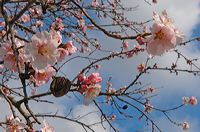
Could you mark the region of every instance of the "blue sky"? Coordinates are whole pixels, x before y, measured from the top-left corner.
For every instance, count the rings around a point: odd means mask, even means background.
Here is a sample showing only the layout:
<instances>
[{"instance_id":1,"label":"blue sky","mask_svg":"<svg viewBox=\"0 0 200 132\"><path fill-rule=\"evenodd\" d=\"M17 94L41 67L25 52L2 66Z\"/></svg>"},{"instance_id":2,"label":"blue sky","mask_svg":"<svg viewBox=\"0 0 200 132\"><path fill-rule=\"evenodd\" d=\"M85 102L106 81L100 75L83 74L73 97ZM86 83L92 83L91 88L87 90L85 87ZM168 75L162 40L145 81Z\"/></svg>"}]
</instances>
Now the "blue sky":
<instances>
[{"instance_id":1,"label":"blue sky","mask_svg":"<svg viewBox=\"0 0 200 132\"><path fill-rule=\"evenodd\" d=\"M200 94L197 92L199 88L199 78L187 73L182 73L178 76L170 74L164 71L162 72L152 71L150 75L145 75L142 79L146 84L150 84L156 87L163 88L158 90L158 97L153 98L152 102L155 106L165 108L169 108L181 104L182 102L181 98L184 96L190 96L195 95L198 99L200 96ZM160 13L162 10L166 9L174 21L176 26L185 34L187 40L188 38L195 37L199 35L199 15L200 11L199 6L199 1L174 0L176 1L159 1L157 5L149 6L143 2L131 1L126 1L125 4L130 5L131 2L133 6L134 5L139 4L139 7L136 16L132 14L128 14L129 17L138 20L147 20L152 16L152 11L156 11ZM105 75L113 75L112 81L114 85L113 87L118 87L127 83L134 75L134 71L131 70L136 70L136 65L144 61L146 57L144 53L143 55L129 60L114 60L103 66L101 70L107 73L103 73L105 79L107 76ZM199 130L199 110L200 106L198 105L194 107L188 106L184 107L179 110L171 112L169 115L176 121L180 123L184 121L189 121L191 128L187 131L191 132L195 132ZM139 130L144 131L146 125L144 121L138 121L138 115L134 110L129 108L126 112L135 115L136 117L127 121L121 120L115 122L118 124L122 131L126 132ZM152 112L152 117L158 124L164 132L169 132L167 131L176 132L182 131L181 127L177 127L172 124L161 114L157 112ZM199 51L196 45L191 43L184 47L176 47L188 57L199 57ZM162 66L165 66L176 59L174 54L170 52L165 55L160 57L157 57L152 61L157 62ZM112 48L116 41L109 40L107 39L102 41L111 45L107 48ZM187 67L183 60L178 64L183 67ZM187 11L192 12L189 16ZM111 64L115 64L114 66Z\"/></svg>"},{"instance_id":2,"label":"blue sky","mask_svg":"<svg viewBox=\"0 0 200 132\"><path fill-rule=\"evenodd\" d=\"M187 39L193 37L200 36L200 9L198 0L194 1L184 0L176 0L172 1L168 0L159 0L158 4L150 6L142 0L123 0L125 6L132 6L139 5L137 12L128 13L127 15L130 19L139 21L151 19L153 10L159 13L163 10L166 9L174 21L176 26L184 33ZM170 108L178 105L182 102L181 98L184 96L196 96L200 101L200 94L199 89L200 85L199 76L195 77L193 75L186 73L180 73L179 76L165 72L151 71L150 74L145 74L140 80L145 84L149 84L158 88L156 97L152 99L151 103L156 107L163 108ZM144 62L147 57L147 53L145 53L130 59L116 59L109 61L101 62L102 67L99 71L103 78L102 89L105 89L105 83L110 76L112 76L113 87L116 88L126 85L134 78L137 73L137 64ZM56 105L44 105L35 103L31 103L34 110L42 112L57 112L67 114L72 107L73 110L69 117L78 117L92 111L98 111L92 103L90 106L83 106L82 96L78 93L78 100L73 94L69 94L64 97L55 100L55 98L51 96L45 99L56 101ZM169 114L175 121L179 122L188 121L191 127L187 132L198 132L200 129L200 104L194 107L190 106L184 107ZM130 107L126 110L124 112L133 116L133 119L124 120L121 116L117 116L117 120L112 123L122 132L150 132L150 128L146 127L146 123L143 119L138 121L139 113ZM180 132L183 130L171 124L160 112L153 111L150 115L164 132ZM48 119L49 123L55 127L56 132L65 132L65 130L72 132L81 132L84 130L79 126L70 122L64 122L61 120ZM71 62L61 70L71 78L73 78L80 70L80 69L88 63L84 60L76 60ZM185 56L195 58L200 56L199 48L198 43L191 43L184 47L177 47ZM109 49L115 48L119 50L121 42L109 39L101 33L93 34L94 37L98 36L104 48ZM176 54L170 52L160 57L155 57L150 63L158 62L160 66L169 66L170 62L174 61ZM98 112L94 112L94 113L81 120L86 123L90 123L99 121L100 115ZM110 129L104 130L101 125L94 126L95 132L109 132ZM102 108L109 114L113 114L112 108L105 106ZM4 118L7 113L4 102L2 101L2 110L5 114L0 116ZM182 59L178 65L184 68L188 68L184 61ZM48 89L49 83L40 90L44 91ZM134 45L136 41L130 41L130 46ZM104 97L98 97L97 100L102 101ZM123 107L124 103L118 103ZM105 123L105 127L109 128L109 126ZM198 61L198 66L200 66Z\"/></svg>"},{"instance_id":3,"label":"blue sky","mask_svg":"<svg viewBox=\"0 0 200 132\"><path fill-rule=\"evenodd\" d=\"M200 10L198 1L179 0L169 1L160 0L157 5L149 6L144 1L128 0L123 3L128 6L130 5L134 6L139 4L138 10L134 13L128 13L127 15L130 19L139 21L144 20L149 20L152 16L152 12L156 10L159 14L162 10L166 9L174 21L176 26L186 35L186 39L198 35L200 26L198 26L200 22L199 18ZM164 71L163 72L151 71L149 75L144 75L141 79L145 84L149 84L158 88L162 88L157 91L157 96L150 102L156 107L169 108L176 106L182 103L181 96L189 96L196 95L200 100L200 91L198 94L200 83L199 78L187 73L182 73L178 76L170 74ZM117 59L106 61L101 63L102 67L99 72L100 72L103 78L102 89L105 89L105 83L110 76L112 76L113 87L118 88L129 83L137 73L136 66L140 63L144 62L147 57L145 53L134 58L121 60L122 59ZM55 107L49 106L52 110L58 107L61 109L61 113L67 113L70 107L74 109L71 116L75 117L86 114L88 112L97 110L92 103L89 107L82 106L82 97L75 98L72 94L55 101L59 104ZM125 120L121 117L117 115L117 120L112 123L122 132L134 132L139 131L144 132L144 131L148 132L151 130L146 125L145 120L138 120L139 115L137 111L131 108L129 108L123 112L134 116L134 118ZM187 120L190 124L189 132L198 132L200 124L199 114L200 104L194 107L188 106L184 107L179 110L174 111L169 114L171 118L180 123ZM164 132L182 132L182 127L177 127L172 124L159 112L153 111L150 115ZM84 60L76 60L69 63L62 71L71 77L75 76L79 72L81 68L88 63ZM49 120L49 122L55 126L57 132L63 132L67 128L72 132L82 132L83 130L81 127L69 122L67 123L60 121ZM111 49L115 46L118 50L121 42L106 38L102 33L97 33L92 36L103 36L99 38L104 48ZM176 47L188 57L196 57L200 56L199 51L195 44L189 44L184 47ZM170 52L160 57L155 57L151 62L158 62L162 66L168 65L176 59L174 53ZM99 113L94 113L94 115L90 115L81 121L88 123L98 121ZM109 132L110 129L104 130L101 125L94 126L95 132ZM114 113L110 107L104 106L104 110L109 114ZM187 67L183 60L178 64L183 68ZM130 46L134 46L135 42L130 40ZM98 97L97 100L102 101L104 97ZM187 15L189 10L192 14ZM122 106L125 104L121 103L119 104ZM43 110L41 106L41 111ZM108 125L105 126L109 128Z\"/></svg>"}]
</instances>

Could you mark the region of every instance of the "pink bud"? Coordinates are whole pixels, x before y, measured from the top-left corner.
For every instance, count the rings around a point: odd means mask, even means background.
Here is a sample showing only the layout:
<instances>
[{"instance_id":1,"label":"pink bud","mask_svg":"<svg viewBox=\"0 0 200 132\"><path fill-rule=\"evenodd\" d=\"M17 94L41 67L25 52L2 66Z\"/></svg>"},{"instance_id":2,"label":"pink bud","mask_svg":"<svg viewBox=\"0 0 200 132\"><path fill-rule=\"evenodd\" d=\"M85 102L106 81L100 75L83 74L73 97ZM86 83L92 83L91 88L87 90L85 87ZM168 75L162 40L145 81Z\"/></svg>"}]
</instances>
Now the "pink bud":
<instances>
[{"instance_id":1,"label":"pink bud","mask_svg":"<svg viewBox=\"0 0 200 132\"><path fill-rule=\"evenodd\" d=\"M96 63L95 68L97 70L101 68L101 65L97 64Z\"/></svg>"},{"instance_id":2,"label":"pink bud","mask_svg":"<svg viewBox=\"0 0 200 132\"><path fill-rule=\"evenodd\" d=\"M57 17L55 21L58 23L61 23L62 21L62 19Z\"/></svg>"},{"instance_id":3,"label":"pink bud","mask_svg":"<svg viewBox=\"0 0 200 132\"><path fill-rule=\"evenodd\" d=\"M147 88L147 91L151 93L154 93L156 89L153 87L151 86Z\"/></svg>"},{"instance_id":4,"label":"pink bud","mask_svg":"<svg viewBox=\"0 0 200 132\"><path fill-rule=\"evenodd\" d=\"M3 21L1 22L0 23L0 27L4 27L5 26L5 22Z\"/></svg>"},{"instance_id":5,"label":"pink bud","mask_svg":"<svg viewBox=\"0 0 200 132\"><path fill-rule=\"evenodd\" d=\"M129 46L127 41L125 42L123 42L123 47L126 51L127 50Z\"/></svg>"},{"instance_id":6,"label":"pink bud","mask_svg":"<svg viewBox=\"0 0 200 132\"><path fill-rule=\"evenodd\" d=\"M190 127L188 122L184 121L186 122L183 122L182 126L184 131L185 130L189 129L189 127Z\"/></svg>"},{"instance_id":7,"label":"pink bud","mask_svg":"<svg viewBox=\"0 0 200 132\"><path fill-rule=\"evenodd\" d=\"M190 101L189 101L192 106L193 104L193 106L197 104L197 102L198 102L196 97L192 96L190 99Z\"/></svg>"},{"instance_id":8,"label":"pink bud","mask_svg":"<svg viewBox=\"0 0 200 132\"><path fill-rule=\"evenodd\" d=\"M78 80L81 82L83 82L86 78L87 77L81 74L78 76Z\"/></svg>"},{"instance_id":9,"label":"pink bud","mask_svg":"<svg viewBox=\"0 0 200 132\"><path fill-rule=\"evenodd\" d=\"M145 44L144 39L144 38L138 35L136 38L136 42L137 41L139 45L144 45Z\"/></svg>"},{"instance_id":10,"label":"pink bud","mask_svg":"<svg viewBox=\"0 0 200 132\"><path fill-rule=\"evenodd\" d=\"M111 118L112 121L116 120L116 115L112 115Z\"/></svg>"},{"instance_id":11,"label":"pink bud","mask_svg":"<svg viewBox=\"0 0 200 132\"><path fill-rule=\"evenodd\" d=\"M147 103L145 104L144 105L144 111L147 113L151 112L153 110L153 106L151 104Z\"/></svg>"},{"instance_id":12,"label":"pink bud","mask_svg":"<svg viewBox=\"0 0 200 132\"><path fill-rule=\"evenodd\" d=\"M145 64L141 63L142 64L139 64L137 68L139 72L144 72L145 68Z\"/></svg>"}]
</instances>

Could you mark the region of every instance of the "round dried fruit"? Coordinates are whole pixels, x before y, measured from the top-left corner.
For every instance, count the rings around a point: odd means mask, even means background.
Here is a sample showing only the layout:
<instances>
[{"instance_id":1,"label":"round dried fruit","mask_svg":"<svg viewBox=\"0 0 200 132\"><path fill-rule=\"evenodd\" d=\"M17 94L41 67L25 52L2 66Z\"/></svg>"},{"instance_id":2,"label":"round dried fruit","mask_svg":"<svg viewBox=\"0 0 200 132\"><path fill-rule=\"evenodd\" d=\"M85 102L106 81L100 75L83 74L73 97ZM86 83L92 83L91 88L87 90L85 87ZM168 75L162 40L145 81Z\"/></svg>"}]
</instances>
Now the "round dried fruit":
<instances>
[{"instance_id":1,"label":"round dried fruit","mask_svg":"<svg viewBox=\"0 0 200 132\"><path fill-rule=\"evenodd\" d=\"M54 77L52 82L50 86L50 89L52 93L55 97L60 97L65 95L66 94L67 94L71 87L71 82L70 80L65 78L66 77Z\"/></svg>"}]
</instances>

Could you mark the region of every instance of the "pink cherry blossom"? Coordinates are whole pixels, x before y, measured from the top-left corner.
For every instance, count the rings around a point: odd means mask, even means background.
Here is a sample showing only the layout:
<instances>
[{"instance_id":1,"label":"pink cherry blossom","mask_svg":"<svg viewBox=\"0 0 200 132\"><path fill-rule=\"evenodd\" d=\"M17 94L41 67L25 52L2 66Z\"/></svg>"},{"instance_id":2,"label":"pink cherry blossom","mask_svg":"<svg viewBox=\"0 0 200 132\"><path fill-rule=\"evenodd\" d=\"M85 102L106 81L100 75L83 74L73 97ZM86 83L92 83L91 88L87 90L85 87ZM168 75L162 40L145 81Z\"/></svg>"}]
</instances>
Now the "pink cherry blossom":
<instances>
[{"instance_id":1,"label":"pink cherry blossom","mask_svg":"<svg viewBox=\"0 0 200 132\"><path fill-rule=\"evenodd\" d=\"M11 70L16 72L17 71L17 67L16 58L14 54L12 53L7 53L4 59L4 68L7 68ZM22 61L23 61L21 58L19 59Z\"/></svg>"},{"instance_id":2,"label":"pink cherry blossom","mask_svg":"<svg viewBox=\"0 0 200 132\"><path fill-rule=\"evenodd\" d=\"M33 8L29 8L30 16L34 18L38 17L42 15L42 9L40 7L37 7Z\"/></svg>"},{"instance_id":3,"label":"pink cherry blossom","mask_svg":"<svg viewBox=\"0 0 200 132\"><path fill-rule=\"evenodd\" d=\"M19 65L19 69L23 69L24 67L24 50L22 48L18 50L19 53L17 57L18 57L18 64L17 66L16 56L15 56L11 47L12 46L11 42L7 41L8 42L3 43L1 47L0 48L0 60L4 62L3 64L5 69L6 68L7 68L15 72L17 71ZM17 48L24 45L24 43L23 42L18 40L19 39L16 39L14 40L17 47Z\"/></svg>"},{"instance_id":4,"label":"pink cherry blossom","mask_svg":"<svg viewBox=\"0 0 200 132\"><path fill-rule=\"evenodd\" d=\"M139 52L145 50L138 44L134 45L134 48L130 51L126 53L127 58L130 58L134 56L132 55L137 55L138 53Z\"/></svg>"},{"instance_id":5,"label":"pink cherry blossom","mask_svg":"<svg viewBox=\"0 0 200 132\"><path fill-rule=\"evenodd\" d=\"M102 79L99 75L99 73L93 73L87 77L85 76L81 73L80 74L78 77L79 82L80 80L81 86L79 89L79 92L84 95L84 103L85 105L89 105L90 102L98 96L101 90L101 85L97 84L99 83L103 80Z\"/></svg>"},{"instance_id":6,"label":"pink cherry blossom","mask_svg":"<svg viewBox=\"0 0 200 132\"><path fill-rule=\"evenodd\" d=\"M30 21L30 16L26 14L23 14L21 17L22 22L24 22L25 23Z\"/></svg>"},{"instance_id":7,"label":"pink cherry blossom","mask_svg":"<svg viewBox=\"0 0 200 132\"><path fill-rule=\"evenodd\" d=\"M21 123L20 119L18 117L14 118L12 114L10 117L9 115L6 119L7 124L6 128L6 132L20 132L27 126L23 123Z\"/></svg>"},{"instance_id":8,"label":"pink cherry blossom","mask_svg":"<svg viewBox=\"0 0 200 132\"><path fill-rule=\"evenodd\" d=\"M176 37L175 32L171 28L158 23L154 23L151 30L152 34L152 36L148 42L147 45L147 52L152 55L161 55L167 51L176 47Z\"/></svg>"},{"instance_id":9,"label":"pink cherry blossom","mask_svg":"<svg viewBox=\"0 0 200 132\"><path fill-rule=\"evenodd\" d=\"M35 26L38 27L43 27L43 21L38 20L37 22L36 20Z\"/></svg>"},{"instance_id":10,"label":"pink cherry blossom","mask_svg":"<svg viewBox=\"0 0 200 132\"><path fill-rule=\"evenodd\" d=\"M162 11L161 15L160 15L155 12L153 12L153 19L158 23L162 24L166 26L168 26L174 29L175 27L173 24L171 19L169 18L166 10L165 10L163 11Z\"/></svg>"},{"instance_id":11,"label":"pink cherry blossom","mask_svg":"<svg viewBox=\"0 0 200 132\"><path fill-rule=\"evenodd\" d=\"M82 74L79 74L78 79L80 82L83 82L86 78L87 77Z\"/></svg>"},{"instance_id":12,"label":"pink cherry blossom","mask_svg":"<svg viewBox=\"0 0 200 132\"><path fill-rule=\"evenodd\" d=\"M94 84L98 83L102 81L102 78L101 78L99 73L93 73L85 79L83 83L88 84Z\"/></svg>"},{"instance_id":13,"label":"pink cherry blossom","mask_svg":"<svg viewBox=\"0 0 200 132\"><path fill-rule=\"evenodd\" d=\"M51 30L50 33L50 35L55 46L58 47L62 42L62 37L59 31Z\"/></svg>"},{"instance_id":14,"label":"pink cherry blossom","mask_svg":"<svg viewBox=\"0 0 200 132\"><path fill-rule=\"evenodd\" d=\"M61 46L60 47L62 48L58 48L59 55L58 60L59 61L63 60L65 57L66 56L70 55L76 52L77 50L77 48L73 45L72 41L70 41L65 44Z\"/></svg>"},{"instance_id":15,"label":"pink cherry blossom","mask_svg":"<svg viewBox=\"0 0 200 132\"><path fill-rule=\"evenodd\" d=\"M143 63L142 63L138 65L137 68L139 72L144 72L145 68L145 64Z\"/></svg>"},{"instance_id":16,"label":"pink cherry blossom","mask_svg":"<svg viewBox=\"0 0 200 132\"><path fill-rule=\"evenodd\" d=\"M172 23L171 19L168 17L166 11L163 11L161 16L156 13L155 12L153 17L155 21L155 22L151 28L151 30L152 36L148 39L147 40L147 52L152 55L161 55L167 51L176 47L177 44L182 42L183 38L183 34L178 31Z\"/></svg>"},{"instance_id":17,"label":"pink cherry blossom","mask_svg":"<svg viewBox=\"0 0 200 132\"><path fill-rule=\"evenodd\" d=\"M55 75L56 72L55 69L50 66L48 66L47 69L43 70L35 71L35 75L31 77L32 82L34 82L34 83L37 87L48 82L51 78L54 74Z\"/></svg>"},{"instance_id":18,"label":"pink cherry blossom","mask_svg":"<svg viewBox=\"0 0 200 132\"><path fill-rule=\"evenodd\" d=\"M84 103L85 105L89 105L90 102L98 96L101 90L101 86L98 84L94 84L96 85L91 85L88 87L87 88L87 89L84 93Z\"/></svg>"},{"instance_id":19,"label":"pink cherry blossom","mask_svg":"<svg viewBox=\"0 0 200 132\"><path fill-rule=\"evenodd\" d=\"M154 12L153 17L156 23L158 23L168 27L172 28L176 35L176 36L177 42L176 40L177 44L182 42L183 38L184 38L184 34L179 31L173 24L172 20L169 18L167 13L165 9L160 16L159 14L158 14Z\"/></svg>"},{"instance_id":20,"label":"pink cherry blossom","mask_svg":"<svg viewBox=\"0 0 200 132\"><path fill-rule=\"evenodd\" d=\"M73 41L69 41L62 47L67 50L69 54L70 55L76 52L77 50L77 48L73 45Z\"/></svg>"},{"instance_id":21,"label":"pink cherry blossom","mask_svg":"<svg viewBox=\"0 0 200 132\"><path fill-rule=\"evenodd\" d=\"M58 48L59 55L57 59L59 60L57 61L61 61L66 58L64 57L67 56L69 54L68 51L63 48Z\"/></svg>"},{"instance_id":22,"label":"pink cherry blossom","mask_svg":"<svg viewBox=\"0 0 200 132\"><path fill-rule=\"evenodd\" d=\"M95 8L99 6L98 0L93 0L91 6Z\"/></svg>"},{"instance_id":23,"label":"pink cherry blossom","mask_svg":"<svg viewBox=\"0 0 200 132\"><path fill-rule=\"evenodd\" d=\"M41 127L41 131L44 132L54 132L54 128L48 124L48 123L45 119L43 122L44 125L42 129Z\"/></svg>"},{"instance_id":24,"label":"pink cherry blossom","mask_svg":"<svg viewBox=\"0 0 200 132\"><path fill-rule=\"evenodd\" d=\"M32 38L32 43L26 44L25 47L26 57L28 61L30 61L34 69L36 69L40 70L45 69L48 65L52 65L57 62L57 58L59 55L59 51L58 53L57 47L59 44L58 38L45 31L46 32L36 33Z\"/></svg>"},{"instance_id":25,"label":"pink cherry blossom","mask_svg":"<svg viewBox=\"0 0 200 132\"><path fill-rule=\"evenodd\" d=\"M116 89L109 87L110 88L106 89L106 93L112 94L116 92Z\"/></svg>"},{"instance_id":26,"label":"pink cherry blossom","mask_svg":"<svg viewBox=\"0 0 200 132\"><path fill-rule=\"evenodd\" d=\"M190 127L189 123L185 121L186 122L183 122L182 126L183 130L188 130Z\"/></svg>"},{"instance_id":27,"label":"pink cherry blossom","mask_svg":"<svg viewBox=\"0 0 200 132\"><path fill-rule=\"evenodd\" d=\"M62 19L60 18L56 18L55 22L52 23L51 28L57 31L61 31L64 30L64 26L62 22Z\"/></svg>"},{"instance_id":28,"label":"pink cherry blossom","mask_svg":"<svg viewBox=\"0 0 200 132\"><path fill-rule=\"evenodd\" d=\"M7 43L3 43L0 48L0 57L1 61L3 61L7 53L13 53L13 50L12 50L10 42L5 42Z\"/></svg>"}]
</instances>

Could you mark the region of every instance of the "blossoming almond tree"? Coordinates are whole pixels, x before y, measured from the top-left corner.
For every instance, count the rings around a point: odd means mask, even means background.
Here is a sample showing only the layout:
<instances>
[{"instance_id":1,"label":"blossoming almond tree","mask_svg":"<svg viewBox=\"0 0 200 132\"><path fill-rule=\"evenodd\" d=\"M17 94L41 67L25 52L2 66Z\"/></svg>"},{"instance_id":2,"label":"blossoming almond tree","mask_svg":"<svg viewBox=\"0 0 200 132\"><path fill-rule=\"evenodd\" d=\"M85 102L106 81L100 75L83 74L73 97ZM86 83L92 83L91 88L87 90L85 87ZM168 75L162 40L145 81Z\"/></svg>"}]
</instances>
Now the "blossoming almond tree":
<instances>
[{"instance_id":1,"label":"blossoming almond tree","mask_svg":"<svg viewBox=\"0 0 200 132\"><path fill-rule=\"evenodd\" d=\"M150 115L156 113L163 114L166 119L172 124L185 130L190 128L189 121L175 121L169 114L186 105L197 105L197 98L194 96L182 98L182 103L179 97L180 104L174 107L162 109L151 103L151 100L159 89L147 84L141 80L152 70L163 71L168 71L172 74L182 72L186 72L189 74L199 75L200 69L196 63L199 59L193 59L189 58L179 51L179 47L184 46L193 41L200 41L199 37L193 38L186 41L182 32L173 24L172 20L165 9L162 13L152 12L152 16L149 16L149 21L143 22L139 22L128 19L125 14L128 12L134 11L137 7L124 7L124 0L18 0L0 0L0 48L1 78L0 89L1 99L8 103L6 110L10 113L5 120L1 118L0 124L3 131L10 132L19 132L23 131L32 132L54 132L57 120L61 119L75 123L82 127L81 131L97 131L93 126L101 124L105 131L121 131L116 125L114 121L121 119L127 120L133 118L132 111L137 112L137 118L146 122L148 131L164 131L159 127L159 123ZM73 98L78 98L80 104L86 105L86 107L95 106L98 111L100 121L89 124L80 119L92 114L88 113L81 117L72 118L71 113L67 114L52 111L51 113L45 112L36 112L31 104L34 101L38 102L38 110L40 110L39 104L45 105L55 103L58 98L62 98L65 95L69 95ZM126 66L122 67L120 73L125 69L134 74L130 81L124 85L119 82L114 86L112 84L117 76L106 74L110 71L103 70L106 64L115 59L129 61L139 56L144 56L148 59L144 59L139 62L134 62L135 68L129 69ZM152 63L154 58L158 57L161 59L164 54L169 54L173 52L177 55L176 62L171 62L171 66L161 67L156 63ZM190 68L186 69L178 65L179 59L183 59ZM144 4L155 4L160 2L156 0L150 1L144 0ZM49 118L53 118L55 123L51 124L47 123ZM109 44L109 39L116 40L117 44ZM74 60L77 63L72 68L68 68ZM49 95L53 100L48 100L44 98ZM111 70L118 66L112 64ZM13 86L14 81L18 87ZM0 111L0 115L3 115L3 111ZM123 77L124 81L129 78ZM44 125L40 125L43 120ZM108 126L104 128L104 123ZM100 39L104 39L103 43ZM119 124L127 124L121 122ZM72 74L65 74L70 72Z\"/></svg>"}]
</instances>

